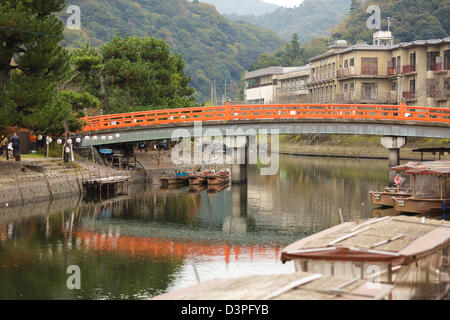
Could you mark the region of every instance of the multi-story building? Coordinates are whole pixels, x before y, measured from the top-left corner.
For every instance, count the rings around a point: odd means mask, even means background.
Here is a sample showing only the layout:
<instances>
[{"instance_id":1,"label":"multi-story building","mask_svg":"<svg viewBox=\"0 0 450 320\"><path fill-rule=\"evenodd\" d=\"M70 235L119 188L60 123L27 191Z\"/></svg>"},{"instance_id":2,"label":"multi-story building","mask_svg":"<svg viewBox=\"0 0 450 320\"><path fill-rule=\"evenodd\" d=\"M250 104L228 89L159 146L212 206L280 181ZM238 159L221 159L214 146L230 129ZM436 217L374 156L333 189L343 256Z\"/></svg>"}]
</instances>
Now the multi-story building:
<instances>
[{"instance_id":1,"label":"multi-story building","mask_svg":"<svg viewBox=\"0 0 450 320\"><path fill-rule=\"evenodd\" d=\"M345 41L339 41L329 47L328 52L310 59L311 65L309 92L312 102L319 103L337 103L398 104L403 101L410 105L442 107L450 107L450 70L450 38L437 40L417 41L393 45L393 39L390 32L379 31L374 36L374 44L359 43L350 47Z\"/></svg>"},{"instance_id":2,"label":"multi-story building","mask_svg":"<svg viewBox=\"0 0 450 320\"><path fill-rule=\"evenodd\" d=\"M310 74L310 64L303 66L295 69L297 70L286 73L277 76L277 82L275 102L278 103L305 103L310 102L309 96L308 85Z\"/></svg>"},{"instance_id":3,"label":"multi-story building","mask_svg":"<svg viewBox=\"0 0 450 320\"><path fill-rule=\"evenodd\" d=\"M289 101L295 102L306 101L308 93L307 86L309 75L309 65L305 66L299 67L280 67L278 66L261 69L247 73L245 77L245 86L244 95L245 103L252 104L268 104L277 103L283 100L285 104Z\"/></svg>"}]
</instances>

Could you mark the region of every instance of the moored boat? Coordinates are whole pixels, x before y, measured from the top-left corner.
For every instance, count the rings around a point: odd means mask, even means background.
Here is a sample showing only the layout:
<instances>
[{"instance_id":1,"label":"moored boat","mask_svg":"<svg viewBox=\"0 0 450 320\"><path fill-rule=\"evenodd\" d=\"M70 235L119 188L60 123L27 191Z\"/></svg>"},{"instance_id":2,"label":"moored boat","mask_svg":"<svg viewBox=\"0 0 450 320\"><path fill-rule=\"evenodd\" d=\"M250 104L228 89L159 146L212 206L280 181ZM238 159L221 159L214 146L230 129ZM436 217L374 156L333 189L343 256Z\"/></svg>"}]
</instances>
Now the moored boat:
<instances>
[{"instance_id":1,"label":"moored boat","mask_svg":"<svg viewBox=\"0 0 450 320\"><path fill-rule=\"evenodd\" d=\"M177 173L176 176L172 176L162 177L160 178L161 184L164 186L166 186L171 185L169 186L176 185L184 185L188 183L188 175L185 173Z\"/></svg>"},{"instance_id":2,"label":"moored boat","mask_svg":"<svg viewBox=\"0 0 450 320\"><path fill-rule=\"evenodd\" d=\"M206 171L193 173L188 175L189 183L189 185L199 185L206 184L208 175L210 175L214 173L214 171L210 170L204 170Z\"/></svg>"},{"instance_id":3,"label":"moored boat","mask_svg":"<svg viewBox=\"0 0 450 320\"><path fill-rule=\"evenodd\" d=\"M450 161L438 161L426 163L422 166L406 172L411 178L412 192L411 197L394 197L394 208L397 212L401 212L425 214L430 214L444 212L446 206L450 205Z\"/></svg>"},{"instance_id":4,"label":"moored boat","mask_svg":"<svg viewBox=\"0 0 450 320\"><path fill-rule=\"evenodd\" d=\"M338 277L353 278L357 275L362 279L372 279L377 283L393 284L394 288L391 299L444 299L448 294L450 284L448 280L450 271L449 266L450 222L415 217L401 216L396 216L344 223L302 239L283 249L281 258L283 262L293 261L297 272L314 272Z\"/></svg>"},{"instance_id":5,"label":"moored boat","mask_svg":"<svg viewBox=\"0 0 450 320\"><path fill-rule=\"evenodd\" d=\"M221 170L218 172L214 174L211 174L207 176L207 181L208 185L219 185L228 184L230 181L231 173L229 169L225 169L227 170Z\"/></svg>"},{"instance_id":6,"label":"moored boat","mask_svg":"<svg viewBox=\"0 0 450 320\"><path fill-rule=\"evenodd\" d=\"M394 207L394 197L401 198L410 197L412 192L410 178L406 173L407 171L417 167L420 163L413 162L409 162L409 163L395 167L389 169L396 172L396 176L395 181L396 187L392 188L385 188L385 190L381 192L371 191L369 193L372 205Z\"/></svg>"}]
</instances>

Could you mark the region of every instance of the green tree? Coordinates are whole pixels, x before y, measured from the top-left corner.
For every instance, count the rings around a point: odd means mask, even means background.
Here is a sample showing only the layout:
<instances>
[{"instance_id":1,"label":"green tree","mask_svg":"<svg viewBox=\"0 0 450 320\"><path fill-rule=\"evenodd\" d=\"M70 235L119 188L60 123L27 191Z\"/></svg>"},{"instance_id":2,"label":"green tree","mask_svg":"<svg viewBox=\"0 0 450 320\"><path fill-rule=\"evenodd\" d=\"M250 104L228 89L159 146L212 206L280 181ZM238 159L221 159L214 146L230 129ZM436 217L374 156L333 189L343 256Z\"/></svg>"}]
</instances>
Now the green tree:
<instances>
[{"instance_id":1,"label":"green tree","mask_svg":"<svg viewBox=\"0 0 450 320\"><path fill-rule=\"evenodd\" d=\"M101 47L103 58L105 78L110 113L158 109L170 107L191 107L195 105L194 89L189 86L190 78L184 72L185 64L180 55L172 53L170 48L164 40L154 38L122 37L118 34L110 42Z\"/></svg>"},{"instance_id":2,"label":"green tree","mask_svg":"<svg viewBox=\"0 0 450 320\"><path fill-rule=\"evenodd\" d=\"M36 0L8 0L0 2L0 124L0 131L10 124L32 129L45 131L46 127L40 127L35 124L46 122L37 119L48 116L41 111L54 104L54 93L58 85L69 73L69 53L59 44L63 36L63 24L53 13L60 11L64 6L64 0L48 0L44 1ZM31 119L37 122L32 123Z\"/></svg>"}]
</instances>

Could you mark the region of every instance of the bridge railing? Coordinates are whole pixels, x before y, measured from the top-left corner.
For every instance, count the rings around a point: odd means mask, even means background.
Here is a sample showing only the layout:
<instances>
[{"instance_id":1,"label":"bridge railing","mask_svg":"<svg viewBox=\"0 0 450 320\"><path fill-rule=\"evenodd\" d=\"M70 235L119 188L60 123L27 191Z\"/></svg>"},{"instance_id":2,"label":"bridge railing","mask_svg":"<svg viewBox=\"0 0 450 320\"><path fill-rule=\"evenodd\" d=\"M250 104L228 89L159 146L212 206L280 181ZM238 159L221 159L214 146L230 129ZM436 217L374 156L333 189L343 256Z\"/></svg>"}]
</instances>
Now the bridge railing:
<instances>
[{"instance_id":1,"label":"bridge railing","mask_svg":"<svg viewBox=\"0 0 450 320\"><path fill-rule=\"evenodd\" d=\"M292 104L278 105L236 105L158 110L88 117L84 119L89 123L82 131L93 131L109 129L116 129L140 126L148 126L160 124L173 124L199 121L203 122L212 121L255 120L310 119L318 119L381 120L417 121L439 123L450 123L450 109L442 108L433 108L402 105L388 105L328 104Z\"/></svg>"}]
</instances>

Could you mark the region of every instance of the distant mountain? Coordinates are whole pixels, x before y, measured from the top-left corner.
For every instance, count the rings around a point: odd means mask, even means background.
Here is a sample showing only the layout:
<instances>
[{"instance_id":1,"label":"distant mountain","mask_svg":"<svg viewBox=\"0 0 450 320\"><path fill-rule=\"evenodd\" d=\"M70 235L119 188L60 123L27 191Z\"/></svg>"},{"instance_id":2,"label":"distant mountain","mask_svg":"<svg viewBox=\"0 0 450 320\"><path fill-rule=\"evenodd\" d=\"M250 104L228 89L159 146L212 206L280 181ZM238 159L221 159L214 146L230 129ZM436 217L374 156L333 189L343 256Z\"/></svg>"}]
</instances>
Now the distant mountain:
<instances>
[{"instance_id":1,"label":"distant mountain","mask_svg":"<svg viewBox=\"0 0 450 320\"><path fill-rule=\"evenodd\" d=\"M283 45L284 41L272 31L268 31L252 25L234 22L222 16L212 5L200 2L189 2L185 0L70 0L70 5L79 5L82 13L82 31L66 30L63 44L70 48L78 48L90 40L92 47L102 45L119 31L123 36L128 35L146 37L150 35L164 39L176 53L181 54L187 65L185 70L192 78L191 84L199 93L199 99L205 101L210 97L211 87L215 79L218 98L224 93L226 79L228 84L228 93L237 91L242 73L255 63L261 54L271 52ZM69 16L63 10L61 17L65 19ZM233 81L230 89L229 80Z\"/></svg>"},{"instance_id":2,"label":"distant mountain","mask_svg":"<svg viewBox=\"0 0 450 320\"><path fill-rule=\"evenodd\" d=\"M263 1L259 0L198 0L201 2L209 3L214 5L218 11L222 14L252 15L257 16L272 12L281 7L274 4L267 3Z\"/></svg>"},{"instance_id":3,"label":"distant mountain","mask_svg":"<svg viewBox=\"0 0 450 320\"><path fill-rule=\"evenodd\" d=\"M316 37L324 36L329 34L331 30L341 23L344 18L349 12L352 0L306 0L295 8L287 8L281 7L274 11L261 16L249 15L236 15L238 14L227 15L227 17L234 21L240 21L249 23L266 29L270 29L274 31L286 40L290 39L294 33L297 33L301 42L308 41Z\"/></svg>"}]
</instances>

